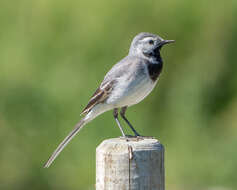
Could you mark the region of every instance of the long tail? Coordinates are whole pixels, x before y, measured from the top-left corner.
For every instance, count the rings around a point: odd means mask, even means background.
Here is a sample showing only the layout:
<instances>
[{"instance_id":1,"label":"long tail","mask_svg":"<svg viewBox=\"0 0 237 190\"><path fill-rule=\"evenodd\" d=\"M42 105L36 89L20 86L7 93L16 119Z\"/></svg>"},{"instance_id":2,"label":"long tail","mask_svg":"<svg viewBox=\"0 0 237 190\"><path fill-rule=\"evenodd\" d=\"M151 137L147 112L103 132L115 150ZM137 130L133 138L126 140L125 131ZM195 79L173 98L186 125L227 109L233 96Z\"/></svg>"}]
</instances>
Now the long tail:
<instances>
[{"instance_id":1,"label":"long tail","mask_svg":"<svg viewBox=\"0 0 237 190\"><path fill-rule=\"evenodd\" d=\"M53 153L45 164L44 167L44 168L48 168L56 158L59 154L72 139L83 127L87 122L84 118L79 122L77 123L75 127L63 141L61 142Z\"/></svg>"}]
</instances>

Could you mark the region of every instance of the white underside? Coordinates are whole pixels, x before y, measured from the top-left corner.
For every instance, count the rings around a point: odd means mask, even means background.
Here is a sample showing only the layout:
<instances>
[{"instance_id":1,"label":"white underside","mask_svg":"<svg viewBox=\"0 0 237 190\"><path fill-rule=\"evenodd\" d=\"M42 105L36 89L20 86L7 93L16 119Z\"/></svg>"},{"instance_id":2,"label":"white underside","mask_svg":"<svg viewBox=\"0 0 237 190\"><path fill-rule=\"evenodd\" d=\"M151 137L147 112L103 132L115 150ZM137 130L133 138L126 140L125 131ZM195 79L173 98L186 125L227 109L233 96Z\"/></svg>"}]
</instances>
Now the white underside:
<instances>
[{"instance_id":1,"label":"white underside","mask_svg":"<svg viewBox=\"0 0 237 190\"><path fill-rule=\"evenodd\" d=\"M116 91L114 91L113 95L109 97L107 101L106 100L106 104L111 104L115 107L119 107L130 106L138 103L144 99L153 89L156 84L156 82L153 82L150 78L146 77L145 77L137 79L133 82L128 84L126 80L120 82L119 86L117 86Z\"/></svg>"},{"instance_id":2,"label":"white underside","mask_svg":"<svg viewBox=\"0 0 237 190\"><path fill-rule=\"evenodd\" d=\"M126 106L131 106L138 103L144 99L151 92L155 86L158 80L158 78L155 82L151 80L148 74L148 71L145 73L137 75L135 74L131 77L127 77L119 78L118 81L119 81L115 86L111 93L107 99L104 103L98 104L86 115L87 120L92 120L92 119L106 111L116 108L120 108Z\"/></svg>"},{"instance_id":3,"label":"white underside","mask_svg":"<svg viewBox=\"0 0 237 190\"><path fill-rule=\"evenodd\" d=\"M113 105L113 107L119 107L130 106L138 103L141 101L152 91L158 80L155 81L155 82L150 79L147 68L144 73L140 74L142 73L137 74L135 73L131 76L127 76L125 75L117 80L120 82L118 82L114 88L114 89L105 103L111 105Z\"/></svg>"},{"instance_id":4,"label":"white underside","mask_svg":"<svg viewBox=\"0 0 237 190\"><path fill-rule=\"evenodd\" d=\"M120 84L116 89L115 93L111 96L109 97L105 103L102 103L97 105L86 115L86 119L91 120L95 118L97 116L109 110L116 108L120 108L126 106L131 106L140 102L141 101L152 91L156 84L158 80L154 82L149 78L144 78L142 79L137 81L136 84L132 84L132 86L127 86L128 83L124 82L120 82Z\"/></svg>"}]
</instances>

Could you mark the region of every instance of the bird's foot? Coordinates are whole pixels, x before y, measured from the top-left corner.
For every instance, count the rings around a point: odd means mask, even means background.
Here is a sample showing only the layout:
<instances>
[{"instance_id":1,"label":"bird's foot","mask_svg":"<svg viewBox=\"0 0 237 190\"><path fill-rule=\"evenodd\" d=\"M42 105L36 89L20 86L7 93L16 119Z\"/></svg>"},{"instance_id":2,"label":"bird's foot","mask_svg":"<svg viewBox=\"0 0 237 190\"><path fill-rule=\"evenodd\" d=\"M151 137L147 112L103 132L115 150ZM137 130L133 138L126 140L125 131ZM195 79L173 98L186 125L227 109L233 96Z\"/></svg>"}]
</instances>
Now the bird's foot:
<instances>
[{"instance_id":1,"label":"bird's foot","mask_svg":"<svg viewBox=\"0 0 237 190\"><path fill-rule=\"evenodd\" d=\"M136 136L137 138L144 139L154 139L156 137L150 136L142 136L138 135L140 136Z\"/></svg>"},{"instance_id":2,"label":"bird's foot","mask_svg":"<svg viewBox=\"0 0 237 190\"><path fill-rule=\"evenodd\" d=\"M153 139L154 137L149 136L145 136L135 135L136 136L128 135L124 135L126 136L121 136L118 138L123 139L127 141L138 141L143 140L149 138L149 139Z\"/></svg>"},{"instance_id":3,"label":"bird's foot","mask_svg":"<svg viewBox=\"0 0 237 190\"><path fill-rule=\"evenodd\" d=\"M130 135L123 135L125 136L121 136L118 138L123 139L127 141L131 140L132 139L137 137Z\"/></svg>"},{"instance_id":4,"label":"bird's foot","mask_svg":"<svg viewBox=\"0 0 237 190\"><path fill-rule=\"evenodd\" d=\"M128 135L124 135L126 136L121 136L118 138L123 139L127 141L138 141L146 139L154 139L154 137L150 136L146 136L134 135L136 136Z\"/></svg>"}]
</instances>

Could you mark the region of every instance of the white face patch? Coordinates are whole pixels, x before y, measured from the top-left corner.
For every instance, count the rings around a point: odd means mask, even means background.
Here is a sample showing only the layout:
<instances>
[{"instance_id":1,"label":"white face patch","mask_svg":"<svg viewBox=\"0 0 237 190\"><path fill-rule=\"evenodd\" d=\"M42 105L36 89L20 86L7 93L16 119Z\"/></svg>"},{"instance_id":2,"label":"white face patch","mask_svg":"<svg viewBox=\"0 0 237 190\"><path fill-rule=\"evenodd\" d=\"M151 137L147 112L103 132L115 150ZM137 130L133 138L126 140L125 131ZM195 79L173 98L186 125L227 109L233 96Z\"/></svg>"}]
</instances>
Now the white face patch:
<instances>
[{"instance_id":1,"label":"white face patch","mask_svg":"<svg viewBox=\"0 0 237 190\"><path fill-rule=\"evenodd\" d=\"M154 37L146 37L141 40L139 41L145 43L150 41L151 40L156 41L158 40L161 41L165 40L159 37L158 39Z\"/></svg>"},{"instance_id":2,"label":"white face patch","mask_svg":"<svg viewBox=\"0 0 237 190\"><path fill-rule=\"evenodd\" d=\"M143 42L147 42L151 40L156 40L152 37L146 37L141 40L139 41Z\"/></svg>"}]
</instances>

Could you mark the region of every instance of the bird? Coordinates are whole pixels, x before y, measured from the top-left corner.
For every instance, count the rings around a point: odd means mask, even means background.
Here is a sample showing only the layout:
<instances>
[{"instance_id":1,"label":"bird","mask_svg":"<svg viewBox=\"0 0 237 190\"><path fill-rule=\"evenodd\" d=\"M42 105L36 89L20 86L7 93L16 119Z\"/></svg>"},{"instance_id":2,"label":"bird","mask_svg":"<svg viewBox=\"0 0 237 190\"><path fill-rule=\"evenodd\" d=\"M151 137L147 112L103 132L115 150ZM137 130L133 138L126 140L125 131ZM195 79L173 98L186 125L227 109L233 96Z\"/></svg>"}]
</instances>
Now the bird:
<instances>
[{"instance_id":1,"label":"bird","mask_svg":"<svg viewBox=\"0 0 237 190\"><path fill-rule=\"evenodd\" d=\"M71 140L87 123L91 121L99 115L109 110L113 110L113 116L124 138L130 137L125 135L123 128L118 119L120 108L120 116L128 125L134 133L136 138L140 136L140 135L135 129L125 115L127 108L140 102L153 90L157 83L163 67L163 61L160 54L161 48L166 44L173 43L175 40L165 40L158 35L146 32L141 32L134 37L131 43L128 55L112 67L105 76L103 81L93 94L88 103L81 113L84 117L76 124L74 128L59 145L45 164L44 167L48 168L59 154Z\"/></svg>"}]
</instances>

